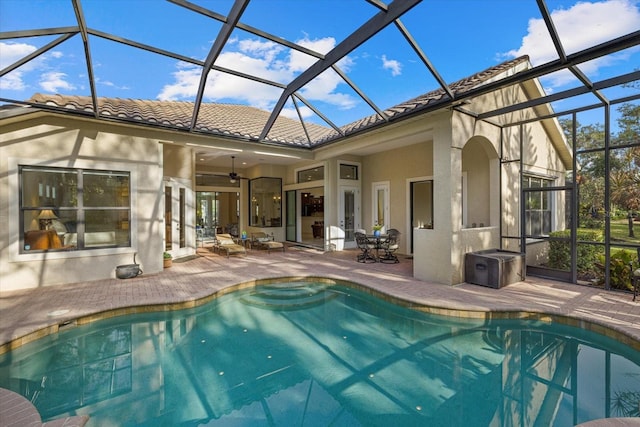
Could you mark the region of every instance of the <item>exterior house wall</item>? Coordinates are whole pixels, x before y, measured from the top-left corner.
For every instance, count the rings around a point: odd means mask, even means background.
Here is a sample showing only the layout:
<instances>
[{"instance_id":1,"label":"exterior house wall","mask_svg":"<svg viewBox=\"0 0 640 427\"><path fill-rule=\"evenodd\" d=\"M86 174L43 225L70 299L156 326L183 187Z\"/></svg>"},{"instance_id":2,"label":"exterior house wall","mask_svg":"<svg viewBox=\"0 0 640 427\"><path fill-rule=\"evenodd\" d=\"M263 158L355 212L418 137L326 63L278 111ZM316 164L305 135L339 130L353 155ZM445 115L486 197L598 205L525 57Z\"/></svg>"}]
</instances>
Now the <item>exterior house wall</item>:
<instances>
[{"instance_id":1,"label":"exterior house wall","mask_svg":"<svg viewBox=\"0 0 640 427\"><path fill-rule=\"evenodd\" d=\"M549 136L550 127L539 122L523 125L521 129L509 129L505 131L493 124L476 120L471 116L458 112L452 112L450 124L445 120L434 125L434 230L415 230L414 277L424 280L431 280L447 284L455 284L464 281L464 257L467 252L500 247L500 222L509 226L502 232L520 234L520 170L511 163L503 167L499 161L500 153L503 160L520 160L520 146L524 148L522 158L524 171L558 177L554 185L564 185L564 167L558 153L558 147L553 144ZM473 99L473 110L488 110L497 108L508 103L523 101L528 98L524 89L519 86L514 86L495 93ZM462 175L465 171L467 175L467 192L466 196L468 223L481 223L480 218L490 217L483 228L469 229L462 227L463 201ZM563 226L564 195L559 193L556 197L556 224ZM520 250L517 246L518 242L511 241L502 245L505 249ZM502 199L499 187L502 180Z\"/></svg>"},{"instance_id":2,"label":"exterior house wall","mask_svg":"<svg viewBox=\"0 0 640 427\"><path fill-rule=\"evenodd\" d=\"M0 221L7 226L0 228L0 273L2 290L22 289L115 277L115 266L132 263L133 255L137 252L137 261L146 274L162 270L163 233L162 180L163 170L161 145L140 131L136 136L128 135L118 127L53 116L47 116L3 125L0 135L0 170L5 171L0 177ZM131 191L131 247L31 253L20 253L19 204L19 178L18 169L20 165L80 168L129 171Z\"/></svg>"},{"instance_id":3,"label":"exterior house wall","mask_svg":"<svg viewBox=\"0 0 640 427\"><path fill-rule=\"evenodd\" d=\"M516 153L517 147L522 146L522 173L536 175L554 179L553 185L558 186L565 185L567 169L559 157L558 153L547 132L540 122L505 129L505 135L509 135L509 146L508 150L510 159L519 159ZM502 216L503 234L513 236L520 236L521 201L520 196L521 187L520 180L520 162L514 162L503 166L503 211ZM565 199L570 196L561 191L553 193L553 201L554 229L566 229L565 210ZM527 252L534 251L538 255L531 257L528 253L528 259L536 259L535 265L545 261L546 250L541 251L537 249L542 245L535 244L535 248L529 245ZM504 248L515 251L520 251L520 243L516 238L503 242Z\"/></svg>"},{"instance_id":4,"label":"exterior house wall","mask_svg":"<svg viewBox=\"0 0 640 427\"><path fill-rule=\"evenodd\" d=\"M36 113L3 123L0 144L0 171L8 171L0 179L0 219L9 225L0 235L3 244L0 265L3 281L7 278L18 287L44 286L114 276L115 265L130 263L132 254L140 249L139 260L146 273L159 271L162 265L160 254L164 249L164 187L170 182L189 191L187 225L193 225L195 158L191 144L216 142L233 150L233 144L225 140L117 124L97 124L88 119L62 117L48 113ZM324 226L339 227L340 186L353 186L339 177L339 165L342 160L360 163L359 195L361 210L359 228L370 230L373 224L372 185L378 182L389 182L389 214L386 226L402 231L400 252L411 253L409 237L414 236L414 277L453 285L464 281L464 253L492 247L519 250L520 239L500 241L500 227L504 235L518 235L520 231L520 159L524 172L556 178L555 185L562 185L568 156L557 122L549 120L516 127L500 128L499 120L479 121L455 107L389 123L310 151L296 151L273 147L268 148L301 158L295 165L279 166L268 161L254 168L236 171L249 178L261 176L281 177L286 190L322 187L325 199ZM19 254L19 223L18 168L20 164L123 170L131 172L132 244L131 248L114 248L79 251ZM411 180L433 178L433 229L412 229L410 222L409 187ZM524 83L472 99L470 110L485 111L528 99L540 91L535 84ZM324 181L296 183L296 170L317 165L325 166ZM248 181L240 180L240 229L247 228ZM555 197L556 228L563 228L564 193L559 192ZM527 118L527 111L510 114L506 120L513 121ZM283 226L272 229L279 241L285 238ZM186 252L196 247L189 240L196 235L188 230ZM463 186L463 175L467 177L467 185ZM73 277L65 277L66 272L73 272ZM468 227L474 223L485 227Z\"/></svg>"},{"instance_id":5,"label":"exterior house wall","mask_svg":"<svg viewBox=\"0 0 640 427\"><path fill-rule=\"evenodd\" d=\"M433 175L433 141L425 141L420 143L363 157L362 166L362 227L370 233L373 227L372 210L372 183L383 181L389 181L389 221L385 225L387 229L392 228L398 229L405 237L401 235L399 252L404 253L410 252L408 235L412 231L406 214L409 204L407 197L406 185L407 179L415 177L429 176Z\"/></svg>"},{"instance_id":6,"label":"exterior house wall","mask_svg":"<svg viewBox=\"0 0 640 427\"><path fill-rule=\"evenodd\" d=\"M461 221L461 212L454 207L460 206L462 186L460 180L461 160L461 146L456 148L453 138L450 114L443 114L433 125L433 148L434 210L434 218L433 229L414 230L413 272L415 277L421 280L443 283L453 283L457 275L453 260L455 240L451 238L460 227Z\"/></svg>"},{"instance_id":7,"label":"exterior house wall","mask_svg":"<svg viewBox=\"0 0 640 427\"><path fill-rule=\"evenodd\" d=\"M172 187L171 215L164 215L165 223L165 231L164 235L165 249L170 251L173 257L181 257L191 255L195 252L196 243L195 238L195 196L194 184L195 180L195 154L192 148L180 145L162 144L164 187ZM166 219L171 217L171 242L167 242L168 235ZM184 209L184 223L181 223L180 212L181 208ZM180 232L182 226L184 230L184 239L181 239ZM181 190L183 190L185 200L181 201ZM166 191L164 195L165 199L164 209L166 210Z\"/></svg>"},{"instance_id":8,"label":"exterior house wall","mask_svg":"<svg viewBox=\"0 0 640 427\"><path fill-rule=\"evenodd\" d=\"M476 123L472 117L458 113L450 113L434 123L434 152L433 156L434 170L434 220L433 229L414 230L414 278L448 284L455 284L464 281L464 254L470 251L498 244L498 220L498 211L494 206L499 200L497 166L496 141L499 141L499 132L495 126L484 123ZM487 219L486 227L471 230L463 228L463 213L465 196L467 203L467 214L476 215ZM461 177L466 169L468 182L473 181L465 194ZM470 141L474 141L466 150L471 153L465 161L463 154L465 148ZM475 222L468 218L468 223Z\"/></svg>"},{"instance_id":9,"label":"exterior house wall","mask_svg":"<svg viewBox=\"0 0 640 427\"><path fill-rule=\"evenodd\" d=\"M182 180L192 181L194 177L194 153L191 148L179 145L163 144L163 172L166 177L178 178Z\"/></svg>"},{"instance_id":10,"label":"exterior house wall","mask_svg":"<svg viewBox=\"0 0 640 427\"><path fill-rule=\"evenodd\" d=\"M470 143L465 144L462 153L462 172L466 174L466 183L467 181L466 195L467 223L462 225L466 227L471 227L475 224L480 227L492 225L490 215L490 201L488 196L490 188L490 172L487 166L489 163L489 157L480 143Z\"/></svg>"}]
</instances>

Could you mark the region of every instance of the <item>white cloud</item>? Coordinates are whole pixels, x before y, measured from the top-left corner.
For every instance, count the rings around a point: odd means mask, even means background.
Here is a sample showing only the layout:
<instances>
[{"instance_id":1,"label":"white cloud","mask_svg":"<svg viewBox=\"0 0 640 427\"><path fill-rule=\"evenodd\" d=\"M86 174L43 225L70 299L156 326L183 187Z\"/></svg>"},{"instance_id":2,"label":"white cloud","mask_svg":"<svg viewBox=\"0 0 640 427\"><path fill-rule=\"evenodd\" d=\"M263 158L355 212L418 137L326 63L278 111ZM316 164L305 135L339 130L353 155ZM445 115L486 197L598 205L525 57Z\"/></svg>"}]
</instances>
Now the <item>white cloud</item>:
<instances>
[{"instance_id":1,"label":"white cloud","mask_svg":"<svg viewBox=\"0 0 640 427\"><path fill-rule=\"evenodd\" d=\"M640 26L640 11L633 0L609 0L596 2L579 2L567 9L559 9L551 11L551 17L557 30L563 47L567 55L577 52L592 46L638 30ZM505 57L515 57L528 54L534 66L558 59L554 46L542 19L530 19L528 27L528 33L523 39L520 48L505 53ZM588 62L580 65L581 70L589 76L597 75L599 69L626 60L627 56L623 53L619 53ZM567 83L569 79L574 79L569 72L558 72L546 79L546 83L553 87L557 87Z\"/></svg>"},{"instance_id":2,"label":"white cloud","mask_svg":"<svg viewBox=\"0 0 640 427\"><path fill-rule=\"evenodd\" d=\"M228 43L226 51L220 55L215 64L220 66L279 83L288 84L298 75L318 60L318 58L286 48L276 43L249 39L243 40L233 39ZM207 101L232 100L260 108L271 109L283 91L279 88L215 71L211 71L208 76L205 97ZM350 95L338 92L338 87L343 81L334 71L327 70L303 88L300 92L310 101L321 101L333 104L343 109L352 108L356 102ZM163 100L191 99L196 95L200 81L201 69L191 64L179 63L177 71L172 74L173 82L165 85L157 98ZM295 43L323 54L328 52L335 47L335 39L329 37L312 40L306 37ZM343 70L348 71L353 61L347 57L338 64ZM295 111L287 111L285 115L295 115ZM312 113L305 110L304 114L308 115Z\"/></svg>"},{"instance_id":3,"label":"white cloud","mask_svg":"<svg viewBox=\"0 0 640 427\"><path fill-rule=\"evenodd\" d=\"M305 38L297 41L296 43L306 48L324 55L330 51L335 47L336 42L333 37L328 37L320 39L311 40L305 37ZM318 61L318 58L306 54L298 51L291 51L289 57L288 68L293 72L302 72L314 63Z\"/></svg>"},{"instance_id":4,"label":"white cloud","mask_svg":"<svg viewBox=\"0 0 640 427\"><path fill-rule=\"evenodd\" d=\"M282 110L280 115L288 118L295 119L299 119L298 112L294 107L286 107L282 109ZM311 117L314 115L313 111L305 105L298 105L298 109L303 119Z\"/></svg>"},{"instance_id":5,"label":"white cloud","mask_svg":"<svg viewBox=\"0 0 640 427\"><path fill-rule=\"evenodd\" d=\"M387 69L392 71L391 72L392 76L396 76L401 75L402 65L399 61L387 59L386 55L382 55L382 63L383 69Z\"/></svg>"},{"instance_id":6,"label":"white cloud","mask_svg":"<svg viewBox=\"0 0 640 427\"><path fill-rule=\"evenodd\" d=\"M16 91L21 91L27 88L24 82L22 73L19 71L14 71L2 77L0 81L0 90L9 91L7 90Z\"/></svg>"},{"instance_id":7,"label":"white cloud","mask_svg":"<svg viewBox=\"0 0 640 427\"><path fill-rule=\"evenodd\" d=\"M265 42L253 39L246 39L238 42L239 49L249 55L253 55L259 58L262 58L269 63L274 61L278 54L284 50L283 46L271 41Z\"/></svg>"},{"instance_id":8,"label":"white cloud","mask_svg":"<svg viewBox=\"0 0 640 427\"><path fill-rule=\"evenodd\" d=\"M54 60L58 60L66 56L62 51L50 51L39 56L29 61L10 73L2 77L0 84L0 89L4 90L19 91L31 90L36 84L34 79L38 80L37 84L44 91L55 93L66 90L72 90L76 89L76 85L68 81L68 75L59 71L49 71L53 67L49 64ZM25 43L8 43L0 42L0 69L7 67L22 59L36 51L37 47L33 45Z\"/></svg>"},{"instance_id":9,"label":"white cloud","mask_svg":"<svg viewBox=\"0 0 640 427\"><path fill-rule=\"evenodd\" d=\"M67 74L60 72L48 72L41 75L41 79L39 83L40 87L44 90L48 92L57 93L61 91L73 90L77 87L67 81L66 82Z\"/></svg>"},{"instance_id":10,"label":"white cloud","mask_svg":"<svg viewBox=\"0 0 640 427\"><path fill-rule=\"evenodd\" d=\"M280 89L231 75L211 70L208 77L207 85L205 89L204 98L209 101L214 101L226 99L231 99L260 108L267 108L275 102L280 94ZM171 100L192 99L196 96L200 81L201 68L192 66L173 73L174 83L164 86L157 98L161 100Z\"/></svg>"},{"instance_id":11,"label":"white cloud","mask_svg":"<svg viewBox=\"0 0 640 427\"><path fill-rule=\"evenodd\" d=\"M121 90L128 90L131 89L127 86L119 86L114 83L114 82L107 80L103 80L98 77L95 78L96 84L97 84L108 87Z\"/></svg>"},{"instance_id":12,"label":"white cloud","mask_svg":"<svg viewBox=\"0 0 640 427\"><path fill-rule=\"evenodd\" d=\"M301 89L301 93L308 101L320 101L328 103L344 110L352 108L356 105L356 100L350 95L334 91L342 80L340 76L332 69L328 69L306 85Z\"/></svg>"},{"instance_id":13,"label":"white cloud","mask_svg":"<svg viewBox=\"0 0 640 427\"><path fill-rule=\"evenodd\" d=\"M10 43L0 42L0 69L3 69L13 64L24 57L32 53L36 50L36 47L32 45L24 43ZM0 89L4 90L21 91L27 88L27 85L24 80L24 74L33 69L33 64L28 63L2 77L0 81Z\"/></svg>"},{"instance_id":14,"label":"white cloud","mask_svg":"<svg viewBox=\"0 0 640 427\"><path fill-rule=\"evenodd\" d=\"M37 47L24 43L10 43L0 42L0 69L3 69L35 51Z\"/></svg>"},{"instance_id":15,"label":"white cloud","mask_svg":"<svg viewBox=\"0 0 640 427\"><path fill-rule=\"evenodd\" d=\"M200 77L200 69L192 66L189 66L194 68L188 68L183 64L181 63L176 66L180 69L173 73L174 83L165 85L157 98L161 100L178 100L193 97L196 95Z\"/></svg>"}]
</instances>

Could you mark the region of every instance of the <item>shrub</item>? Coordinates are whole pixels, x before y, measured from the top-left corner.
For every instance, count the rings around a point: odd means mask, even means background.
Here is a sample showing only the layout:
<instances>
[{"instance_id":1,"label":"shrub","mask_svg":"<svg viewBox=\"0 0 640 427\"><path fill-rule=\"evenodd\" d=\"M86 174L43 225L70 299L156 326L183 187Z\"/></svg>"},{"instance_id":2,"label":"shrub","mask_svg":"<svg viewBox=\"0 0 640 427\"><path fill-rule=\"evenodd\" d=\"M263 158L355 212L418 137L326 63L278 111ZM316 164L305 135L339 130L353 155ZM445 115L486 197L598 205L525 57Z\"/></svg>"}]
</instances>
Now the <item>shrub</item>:
<instances>
[{"instance_id":1,"label":"shrub","mask_svg":"<svg viewBox=\"0 0 640 427\"><path fill-rule=\"evenodd\" d=\"M570 230L562 230L550 233L549 262L549 267L564 270L571 270L571 250ZM598 255L602 254L604 250L602 246L595 245L579 244L577 250L577 269L578 275L585 277L593 277L597 272L595 265L598 260ZM600 230L582 229L577 229L577 241L604 242L603 234Z\"/></svg>"},{"instance_id":2,"label":"shrub","mask_svg":"<svg viewBox=\"0 0 640 427\"><path fill-rule=\"evenodd\" d=\"M633 290L631 282L631 275L632 271L630 265L633 261L633 269L638 268L638 263L636 260L635 252L631 250L621 249L612 251L610 258L610 285L612 289ZM597 265L599 272L597 280L600 284L604 283L605 267L605 257L602 253L599 257Z\"/></svg>"},{"instance_id":3,"label":"shrub","mask_svg":"<svg viewBox=\"0 0 640 427\"><path fill-rule=\"evenodd\" d=\"M604 221L603 217L597 210L593 210L590 206L585 205L581 205L579 209L579 218L578 227L584 228L599 229L604 229Z\"/></svg>"}]
</instances>

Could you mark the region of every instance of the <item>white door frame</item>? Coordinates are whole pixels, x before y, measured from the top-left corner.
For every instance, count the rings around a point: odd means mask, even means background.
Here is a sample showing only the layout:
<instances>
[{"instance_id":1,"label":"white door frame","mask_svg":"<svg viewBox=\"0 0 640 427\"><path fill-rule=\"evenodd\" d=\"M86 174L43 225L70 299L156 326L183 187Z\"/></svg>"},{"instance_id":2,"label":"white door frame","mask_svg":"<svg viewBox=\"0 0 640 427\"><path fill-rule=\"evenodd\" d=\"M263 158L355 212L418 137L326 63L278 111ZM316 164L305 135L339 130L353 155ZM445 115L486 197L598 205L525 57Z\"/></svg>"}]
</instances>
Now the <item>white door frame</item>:
<instances>
[{"instance_id":1,"label":"white door frame","mask_svg":"<svg viewBox=\"0 0 640 427\"><path fill-rule=\"evenodd\" d=\"M195 250L195 233L192 231L195 230L195 194L190 185L190 181L188 180L173 177L164 179L164 187L170 187L172 199L171 202L171 209L172 213L171 217L171 235L172 239L170 252L174 258L193 254ZM181 225L180 212L180 190L184 189L184 223ZM180 241L180 228L183 227L184 233L184 243L181 248ZM165 243L167 237L165 234Z\"/></svg>"},{"instance_id":2,"label":"white door frame","mask_svg":"<svg viewBox=\"0 0 640 427\"><path fill-rule=\"evenodd\" d=\"M413 230L414 226L411 221L412 214L411 210L412 200L411 187L412 183L419 182L429 181L433 182L433 176L419 176L421 177L406 178L406 203L405 212L406 216L405 220L406 226L406 232L410 240L406 240L406 245L405 249L408 254L413 252L411 250L413 238Z\"/></svg>"},{"instance_id":3,"label":"white door frame","mask_svg":"<svg viewBox=\"0 0 640 427\"><path fill-rule=\"evenodd\" d=\"M340 185L338 195L338 224L343 231L347 232L346 226L345 209L344 202L346 191L353 191L354 195L353 230L360 228L361 220L361 200L360 187L357 185ZM355 238L350 238L346 234L343 249L356 248Z\"/></svg>"}]
</instances>

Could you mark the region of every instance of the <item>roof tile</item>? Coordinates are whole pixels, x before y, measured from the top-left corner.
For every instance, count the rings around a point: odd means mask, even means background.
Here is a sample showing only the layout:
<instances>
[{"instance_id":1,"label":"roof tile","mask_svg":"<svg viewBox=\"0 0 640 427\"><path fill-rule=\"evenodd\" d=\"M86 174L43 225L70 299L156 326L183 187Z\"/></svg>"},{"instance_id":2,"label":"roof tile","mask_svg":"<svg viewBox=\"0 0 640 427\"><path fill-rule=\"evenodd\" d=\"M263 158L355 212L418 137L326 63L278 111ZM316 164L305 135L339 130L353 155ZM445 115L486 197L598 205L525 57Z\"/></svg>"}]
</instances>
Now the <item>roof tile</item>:
<instances>
[{"instance_id":1,"label":"roof tile","mask_svg":"<svg viewBox=\"0 0 640 427\"><path fill-rule=\"evenodd\" d=\"M97 98L98 116L115 117L127 120L182 129L190 128L195 103L183 101L163 101L115 98ZM247 139L258 140L271 113L251 106L229 104L201 103L194 129L200 132L234 136ZM302 124L297 120L279 116L265 139L268 142L305 147L316 146L384 122L383 118L376 113L343 126L338 132L332 128L311 123ZM486 82L490 79L521 63L528 61L528 57L523 56L487 69L449 85L451 91L458 96ZM85 96L49 95L37 93L27 102L67 109L94 112L92 97ZM422 109L446 97L446 92L441 88L386 109L383 113L391 119Z\"/></svg>"}]
</instances>

